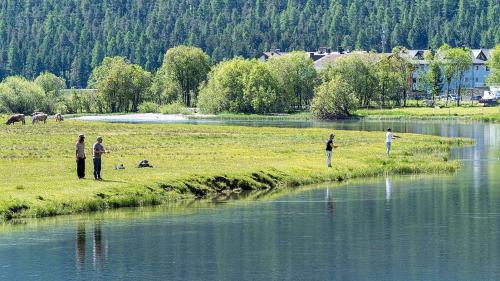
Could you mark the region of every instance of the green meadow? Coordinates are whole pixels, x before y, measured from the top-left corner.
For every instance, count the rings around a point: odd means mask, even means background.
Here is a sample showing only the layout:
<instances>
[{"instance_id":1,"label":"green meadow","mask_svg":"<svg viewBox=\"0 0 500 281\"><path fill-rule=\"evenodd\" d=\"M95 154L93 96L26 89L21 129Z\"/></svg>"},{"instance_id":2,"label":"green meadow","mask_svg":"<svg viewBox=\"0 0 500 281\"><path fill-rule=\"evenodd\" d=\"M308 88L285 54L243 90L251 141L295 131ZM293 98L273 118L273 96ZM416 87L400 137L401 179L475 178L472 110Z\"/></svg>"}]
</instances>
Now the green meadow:
<instances>
[{"instance_id":1,"label":"green meadow","mask_svg":"<svg viewBox=\"0 0 500 281\"><path fill-rule=\"evenodd\" d=\"M422 107L412 107L388 109L360 109L356 111L356 115L362 117L382 119L460 119L493 122L500 122L500 106L488 107L479 106L469 107L464 106L460 107L442 107L438 108Z\"/></svg>"},{"instance_id":2,"label":"green meadow","mask_svg":"<svg viewBox=\"0 0 500 281\"><path fill-rule=\"evenodd\" d=\"M448 161L450 147L471 143L470 140L401 133L402 138L395 141L391 158L385 156L385 132L335 131L338 148L334 151L333 168L329 169L325 166L324 144L331 130L325 129L261 128L228 126L165 124L120 124L67 121L59 124L50 119L49 124L0 126L0 217L5 220L26 217L40 217L96 211L122 207L156 205L186 198L207 198L238 193L244 191L259 191L317 183L388 174L441 173L455 172L459 165L458 161ZM104 145L111 153L103 156L103 181L93 181L91 147L97 135L104 136ZM78 133L86 134L87 170L87 180L78 180L76 174L75 145ZM142 159L148 159L154 168L135 168ZM115 170L113 166L124 163L125 170Z\"/></svg>"}]
</instances>

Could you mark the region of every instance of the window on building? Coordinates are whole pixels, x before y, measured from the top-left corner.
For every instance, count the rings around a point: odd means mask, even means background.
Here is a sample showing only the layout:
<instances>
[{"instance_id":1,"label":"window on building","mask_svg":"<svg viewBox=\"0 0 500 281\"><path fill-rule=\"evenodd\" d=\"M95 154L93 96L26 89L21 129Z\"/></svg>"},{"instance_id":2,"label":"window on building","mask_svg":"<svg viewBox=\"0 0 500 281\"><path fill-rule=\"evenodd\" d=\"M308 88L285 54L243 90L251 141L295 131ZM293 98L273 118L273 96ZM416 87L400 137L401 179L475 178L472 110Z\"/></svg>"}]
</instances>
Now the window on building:
<instances>
[{"instance_id":1,"label":"window on building","mask_svg":"<svg viewBox=\"0 0 500 281\"><path fill-rule=\"evenodd\" d=\"M479 70L479 66L476 66L476 70Z\"/></svg>"},{"instance_id":2,"label":"window on building","mask_svg":"<svg viewBox=\"0 0 500 281\"><path fill-rule=\"evenodd\" d=\"M479 82L478 77L476 77L475 80L475 82Z\"/></svg>"}]
</instances>

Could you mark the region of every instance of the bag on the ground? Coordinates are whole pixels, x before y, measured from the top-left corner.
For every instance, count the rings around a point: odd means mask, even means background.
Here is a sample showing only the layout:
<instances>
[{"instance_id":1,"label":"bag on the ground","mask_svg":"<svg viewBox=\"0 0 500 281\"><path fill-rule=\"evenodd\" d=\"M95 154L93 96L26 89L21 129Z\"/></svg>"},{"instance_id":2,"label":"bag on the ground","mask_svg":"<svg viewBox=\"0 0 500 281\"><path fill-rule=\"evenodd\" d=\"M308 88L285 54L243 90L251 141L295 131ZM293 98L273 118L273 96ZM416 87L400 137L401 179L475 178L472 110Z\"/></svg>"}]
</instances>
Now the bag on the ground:
<instances>
[{"instance_id":1,"label":"bag on the ground","mask_svg":"<svg viewBox=\"0 0 500 281\"><path fill-rule=\"evenodd\" d=\"M143 160L139 163L138 168L152 168L153 166L149 164L149 161L147 160Z\"/></svg>"}]
</instances>

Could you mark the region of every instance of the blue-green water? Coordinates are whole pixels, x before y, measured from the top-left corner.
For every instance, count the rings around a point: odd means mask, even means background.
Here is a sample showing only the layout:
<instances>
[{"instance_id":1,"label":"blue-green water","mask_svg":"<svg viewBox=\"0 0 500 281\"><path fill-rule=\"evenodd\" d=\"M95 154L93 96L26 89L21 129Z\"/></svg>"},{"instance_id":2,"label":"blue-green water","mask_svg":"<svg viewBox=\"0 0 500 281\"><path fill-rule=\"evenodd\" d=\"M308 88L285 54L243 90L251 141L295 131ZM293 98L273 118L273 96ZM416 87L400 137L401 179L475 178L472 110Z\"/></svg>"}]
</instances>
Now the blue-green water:
<instances>
[{"instance_id":1,"label":"blue-green water","mask_svg":"<svg viewBox=\"0 0 500 281\"><path fill-rule=\"evenodd\" d=\"M191 207L142 209L86 217L68 217L5 228L0 235L0 279L5 280L500 280L500 126L476 123L471 124L430 122L408 123L353 122L339 123L284 122L268 122L248 125L305 126L323 126L346 129L381 130L389 125L398 131L454 136L472 137L476 139L476 146L455 150L452 156L462 160L463 167L458 173L451 175L380 178L338 186L328 185L270 196L256 201L233 201L223 204L195 204Z\"/></svg>"}]
</instances>

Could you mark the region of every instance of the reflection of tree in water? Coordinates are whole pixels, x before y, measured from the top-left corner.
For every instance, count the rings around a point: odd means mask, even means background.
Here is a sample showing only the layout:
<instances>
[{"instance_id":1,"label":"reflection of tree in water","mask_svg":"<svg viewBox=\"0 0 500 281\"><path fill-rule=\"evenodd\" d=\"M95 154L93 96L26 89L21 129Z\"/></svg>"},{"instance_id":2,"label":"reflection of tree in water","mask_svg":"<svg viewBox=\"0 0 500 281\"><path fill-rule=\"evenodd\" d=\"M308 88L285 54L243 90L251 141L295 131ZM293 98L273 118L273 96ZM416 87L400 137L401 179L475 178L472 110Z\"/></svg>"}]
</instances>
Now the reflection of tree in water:
<instances>
[{"instance_id":1,"label":"reflection of tree in water","mask_svg":"<svg viewBox=\"0 0 500 281\"><path fill-rule=\"evenodd\" d=\"M107 249L107 245L103 241L102 228L100 222L96 222L94 225L93 241L93 252L92 254L94 267L102 267L103 263L105 262ZM76 240L76 264L78 268L82 268L85 262L86 248L86 227L85 223L79 223L77 227Z\"/></svg>"}]
</instances>

